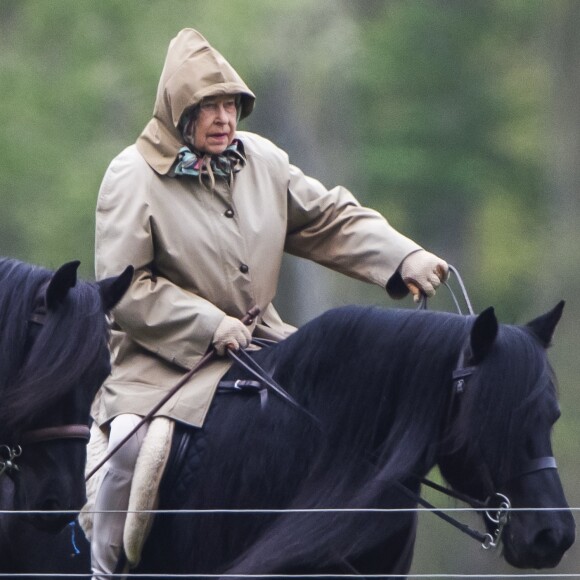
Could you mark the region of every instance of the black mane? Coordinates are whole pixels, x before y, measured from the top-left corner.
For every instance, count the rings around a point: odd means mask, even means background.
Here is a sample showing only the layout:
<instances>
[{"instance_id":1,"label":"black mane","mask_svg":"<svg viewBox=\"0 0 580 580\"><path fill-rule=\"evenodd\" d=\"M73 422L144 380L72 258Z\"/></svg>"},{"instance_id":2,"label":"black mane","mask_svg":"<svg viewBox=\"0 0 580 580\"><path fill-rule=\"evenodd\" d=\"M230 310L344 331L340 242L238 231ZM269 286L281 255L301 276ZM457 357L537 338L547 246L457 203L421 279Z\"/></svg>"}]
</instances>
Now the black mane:
<instances>
[{"instance_id":1,"label":"black mane","mask_svg":"<svg viewBox=\"0 0 580 580\"><path fill-rule=\"evenodd\" d=\"M307 467L291 463L285 476L289 487L298 486L298 492L286 507L303 509L364 508L413 508L413 500L399 491L398 483L426 471L434 464L442 421L451 393L451 372L473 319L451 314L350 306L329 311L306 325L289 338L258 357L266 368L275 368L274 377L302 405L320 420L321 429L304 415L300 435L288 432L288 424L299 421L301 414L288 404L280 402L276 411L277 421L270 429L272 439L299 439L318 443ZM339 553L349 558L395 534L397 529L408 526L411 515L390 516L388 524L380 517L362 520L357 515L304 513L280 516L227 573L249 573L265 569L271 571L314 561L324 564L333 561ZM251 467L264 474L280 472L279 458L271 457L277 466L270 465L265 455L263 465ZM291 544L293 548L288 560L276 547ZM251 417L235 419L243 425ZM243 482L232 483L231 490ZM299 462L305 463L302 453Z\"/></svg>"},{"instance_id":2,"label":"black mane","mask_svg":"<svg viewBox=\"0 0 580 580\"><path fill-rule=\"evenodd\" d=\"M310 424L310 439L322 438L321 450L298 494L289 506L296 508L334 508L413 507L413 500L401 493L398 481L418 490L417 476L424 475L436 464L452 395L452 372L456 367L460 353L467 345L475 317L430 311L388 310L372 307L349 306L327 312L261 357L265 366L275 367L275 377L298 401L321 421L322 435ZM547 363L540 343L523 328L502 326L497 343L470 382L462 414L452 432L446 434L446 445L455 448L478 437L485 437L489 463L507 462L519 442L515 434L526 417L525 408L552 382L546 381ZM355 516L294 514L279 518L228 572L235 574L265 569L274 570L310 561L329 562L339 553L350 557L394 535L397 526L409 525L408 515L392 516L387 527L382 519L368 520L363 527ZM293 545L291 560L277 553L277 546ZM285 413L296 416L297 411L287 404ZM265 464L260 467L263 473L271 473L271 467ZM513 384L513 389L504 389L506 377ZM514 418L511 414L514 408L523 410Z\"/></svg>"},{"instance_id":3,"label":"black mane","mask_svg":"<svg viewBox=\"0 0 580 580\"><path fill-rule=\"evenodd\" d=\"M30 338L32 331L30 317L36 301L53 274L50 270L26 264L16 260L4 258L0 261L0 396L2 400L0 407L0 433L5 437L13 438L34 423L56 403L81 383L89 398L110 370L103 365L103 349L107 349L108 332L98 290L94 284L79 281L56 311L48 313L45 324L38 328L33 342Z\"/></svg>"},{"instance_id":4,"label":"black mane","mask_svg":"<svg viewBox=\"0 0 580 580\"><path fill-rule=\"evenodd\" d=\"M329 311L278 346L273 354L277 358L276 377L313 413L323 419L328 414L339 428L332 436L332 446L348 446L353 456L372 451L377 463L384 467L382 476L392 481L408 474L410 469L432 460L435 450L430 448L430 442L437 438L442 425L441 421L451 393L450 369L456 364L459 350L465 340L472 318L446 313L349 306ZM305 349L309 356L297 357L294 352ZM345 389L349 390L348 405L344 405Z\"/></svg>"},{"instance_id":5,"label":"black mane","mask_svg":"<svg viewBox=\"0 0 580 580\"><path fill-rule=\"evenodd\" d=\"M276 376L313 414L321 417L330 416L341 428L334 435L333 446L349 445L353 456L372 448L378 464L383 465L381 476L384 480L396 480L423 465L431 465L437 451L430 443L440 437L450 402L452 386L451 372L457 365L460 351L468 345L470 331L475 317L439 312L387 309L372 307L348 306L327 312L279 345L272 354L276 359ZM528 413L536 398L549 390L548 399L554 403L540 408L549 415L557 404L553 374L543 346L526 326L500 325L497 339L487 357L478 367L463 398L461 414L448 434L446 443L453 449L484 438L486 449L495 452L485 459L499 471L505 471L512 460L510 450L517 448L528 423L539 418ZM349 405L344 404L345 388L349 389ZM301 357L296 353L305 351L310 354Z\"/></svg>"}]
</instances>

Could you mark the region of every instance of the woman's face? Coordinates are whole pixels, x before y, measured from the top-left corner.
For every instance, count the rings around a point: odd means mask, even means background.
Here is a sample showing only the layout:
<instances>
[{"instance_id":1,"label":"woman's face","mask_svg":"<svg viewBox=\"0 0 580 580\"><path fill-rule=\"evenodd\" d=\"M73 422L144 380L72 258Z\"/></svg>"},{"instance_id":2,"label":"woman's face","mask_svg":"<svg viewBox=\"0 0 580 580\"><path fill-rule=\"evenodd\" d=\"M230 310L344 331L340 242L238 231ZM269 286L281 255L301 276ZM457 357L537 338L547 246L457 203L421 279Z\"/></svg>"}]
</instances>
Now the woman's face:
<instances>
[{"instance_id":1,"label":"woman's face","mask_svg":"<svg viewBox=\"0 0 580 580\"><path fill-rule=\"evenodd\" d=\"M236 103L236 97L232 95L206 97L199 106L199 112L196 119L191 121L186 131L196 150L213 154L222 153L233 141L236 129L238 113Z\"/></svg>"}]
</instances>

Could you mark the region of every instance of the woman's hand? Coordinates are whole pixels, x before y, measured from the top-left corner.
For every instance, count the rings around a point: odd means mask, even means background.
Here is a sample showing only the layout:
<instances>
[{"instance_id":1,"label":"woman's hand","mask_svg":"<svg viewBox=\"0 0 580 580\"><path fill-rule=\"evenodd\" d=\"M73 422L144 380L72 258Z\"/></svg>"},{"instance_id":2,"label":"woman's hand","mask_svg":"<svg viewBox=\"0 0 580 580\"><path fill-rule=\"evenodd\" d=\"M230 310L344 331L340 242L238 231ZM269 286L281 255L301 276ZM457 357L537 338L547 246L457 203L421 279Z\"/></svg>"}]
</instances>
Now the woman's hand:
<instances>
[{"instance_id":1,"label":"woman's hand","mask_svg":"<svg viewBox=\"0 0 580 580\"><path fill-rule=\"evenodd\" d=\"M446 280L448 276L448 266L447 262L433 254L421 249L408 255L403 261L400 267L400 275L412 294L415 302L419 302L422 294L428 297L433 296L441 282Z\"/></svg>"},{"instance_id":2,"label":"woman's hand","mask_svg":"<svg viewBox=\"0 0 580 580\"><path fill-rule=\"evenodd\" d=\"M251 341L251 333L248 327L243 324L240 320L226 315L217 328L214 334L212 342L217 354L221 356L225 354L227 349L235 350L247 348Z\"/></svg>"}]
</instances>

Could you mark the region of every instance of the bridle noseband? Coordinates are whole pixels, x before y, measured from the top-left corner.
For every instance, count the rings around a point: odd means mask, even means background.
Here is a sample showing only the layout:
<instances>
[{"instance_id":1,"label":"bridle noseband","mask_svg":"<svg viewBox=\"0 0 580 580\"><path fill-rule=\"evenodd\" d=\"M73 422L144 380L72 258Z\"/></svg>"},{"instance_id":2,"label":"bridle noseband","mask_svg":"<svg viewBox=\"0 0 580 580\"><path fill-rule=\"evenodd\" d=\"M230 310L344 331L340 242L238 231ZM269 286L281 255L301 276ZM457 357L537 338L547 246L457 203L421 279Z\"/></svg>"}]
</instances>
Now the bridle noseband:
<instances>
[{"instance_id":1,"label":"bridle noseband","mask_svg":"<svg viewBox=\"0 0 580 580\"><path fill-rule=\"evenodd\" d=\"M0 445L0 476L5 473L9 475L14 472L20 470L15 460L21 456L23 452L23 447L31 445L55 440L80 439L88 443L90 436L90 430L87 425L79 424L68 424L66 425L42 428L23 432L20 439L21 444L10 445L4 444Z\"/></svg>"},{"instance_id":2,"label":"bridle noseband","mask_svg":"<svg viewBox=\"0 0 580 580\"><path fill-rule=\"evenodd\" d=\"M80 439L88 442L90 438L90 430L88 426L83 424L67 424L65 425L41 428L24 432L21 438L22 445L41 443L54 440Z\"/></svg>"}]
</instances>

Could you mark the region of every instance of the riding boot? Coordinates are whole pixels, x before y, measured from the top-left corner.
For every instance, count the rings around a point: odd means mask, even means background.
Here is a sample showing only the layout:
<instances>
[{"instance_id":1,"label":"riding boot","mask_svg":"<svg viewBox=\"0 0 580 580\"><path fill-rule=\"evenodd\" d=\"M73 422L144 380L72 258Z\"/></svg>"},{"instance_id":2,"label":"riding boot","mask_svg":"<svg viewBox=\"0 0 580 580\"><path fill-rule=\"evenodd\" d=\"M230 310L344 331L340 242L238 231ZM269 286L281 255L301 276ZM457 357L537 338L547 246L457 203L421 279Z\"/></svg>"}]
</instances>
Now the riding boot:
<instances>
[{"instance_id":1,"label":"riding boot","mask_svg":"<svg viewBox=\"0 0 580 580\"><path fill-rule=\"evenodd\" d=\"M107 574L115 573L123 549L123 534L129 500L134 469L141 445L147 430L147 426L143 425L107 462L104 467L105 472L102 477L96 497L91 546L91 560L93 575L93 580L105 580ZM115 448L138 423L142 419L136 415L123 414L117 417L111 422L111 428L108 451Z\"/></svg>"}]
</instances>

